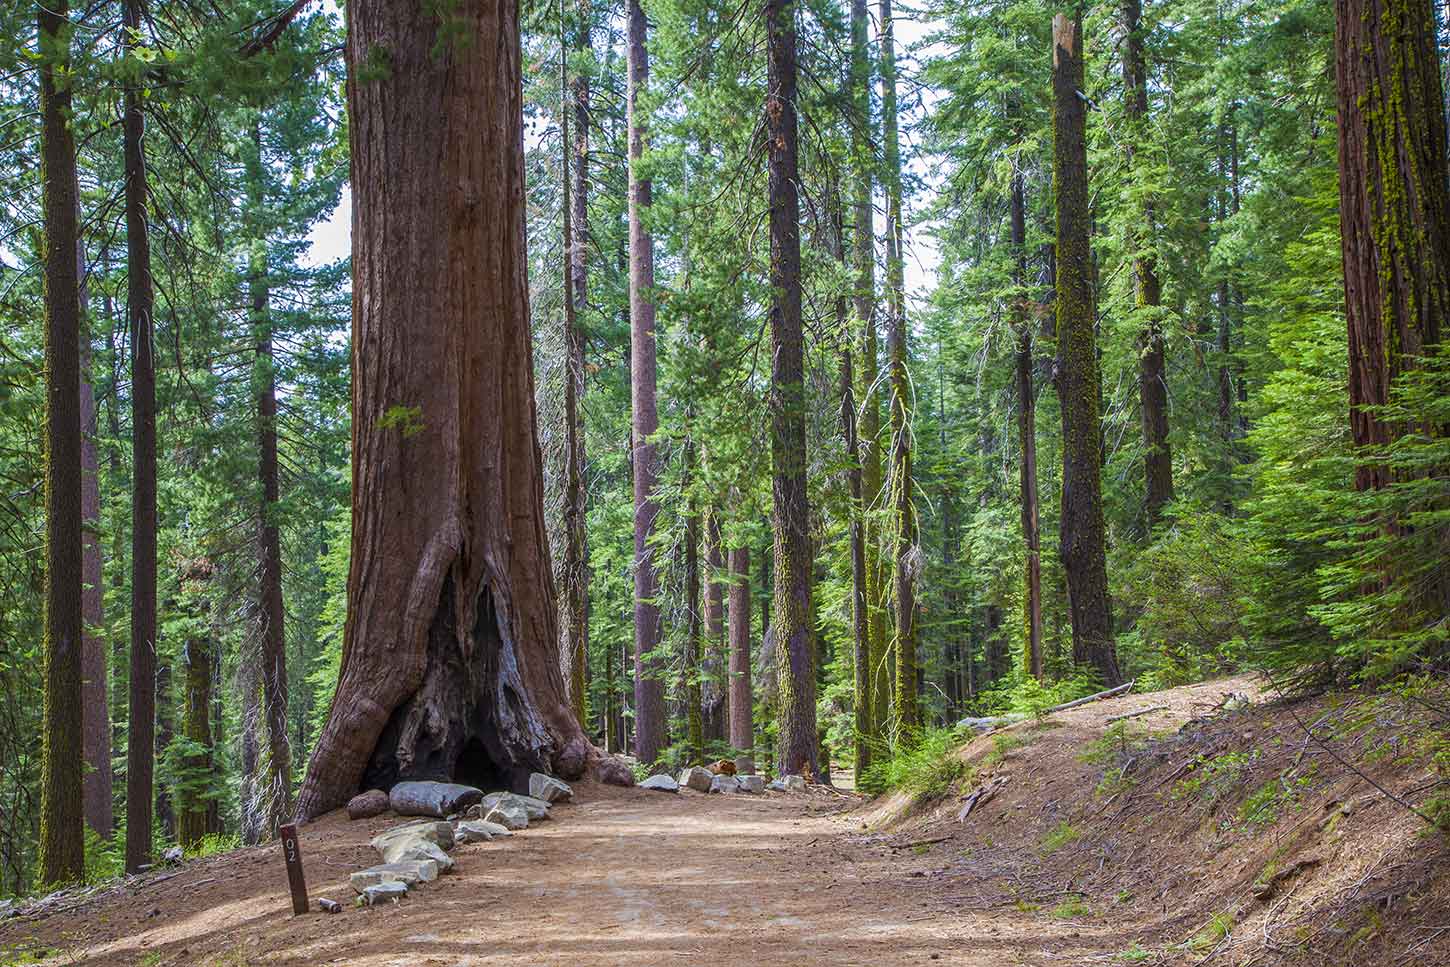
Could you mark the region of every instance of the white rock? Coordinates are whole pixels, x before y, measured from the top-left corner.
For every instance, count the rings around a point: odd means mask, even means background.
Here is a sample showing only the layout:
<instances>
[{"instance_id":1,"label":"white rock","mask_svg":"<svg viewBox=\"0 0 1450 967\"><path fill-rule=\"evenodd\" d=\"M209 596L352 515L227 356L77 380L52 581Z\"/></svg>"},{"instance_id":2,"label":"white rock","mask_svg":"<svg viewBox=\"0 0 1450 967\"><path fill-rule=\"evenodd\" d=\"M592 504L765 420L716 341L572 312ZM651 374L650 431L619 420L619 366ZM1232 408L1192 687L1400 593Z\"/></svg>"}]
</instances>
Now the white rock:
<instances>
[{"instance_id":1,"label":"white rock","mask_svg":"<svg viewBox=\"0 0 1450 967\"><path fill-rule=\"evenodd\" d=\"M397 863L414 860L435 860L440 871L452 869L453 861L445 850L453 846L453 828L447 822L425 821L411 823L387 830L372 839L371 844L380 854L385 863Z\"/></svg>"},{"instance_id":2,"label":"white rock","mask_svg":"<svg viewBox=\"0 0 1450 967\"><path fill-rule=\"evenodd\" d=\"M681 785L668 775L656 775L648 778L639 784L638 788L673 793L678 793Z\"/></svg>"},{"instance_id":3,"label":"white rock","mask_svg":"<svg viewBox=\"0 0 1450 967\"><path fill-rule=\"evenodd\" d=\"M711 790L711 785L714 775L706 768L696 766L682 770L678 781L680 786L684 786L699 792L707 793Z\"/></svg>"},{"instance_id":4,"label":"white rock","mask_svg":"<svg viewBox=\"0 0 1450 967\"><path fill-rule=\"evenodd\" d=\"M483 816L484 821L500 825L510 831L526 829L529 823L528 814L523 806L501 801L489 809Z\"/></svg>"},{"instance_id":5,"label":"white rock","mask_svg":"<svg viewBox=\"0 0 1450 967\"><path fill-rule=\"evenodd\" d=\"M757 775L750 774L737 777L739 787L738 791L742 793L757 794L763 793L766 787L765 779Z\"/></svg>"},{"instance_id":6,"label":"white rock","mask_svg":"<svg viewBox=\"0 0 1450 967\"><path fill-rule=\"evenodd\" d=\"M500 804L524 810L529 821L538 821L550 818L550 804L544 800L533 797L507 792L494 792L485 796L480 803L480 814L486 818L488 812Z\"/></svg>"},{"instance_id":7,"label":"white rock","mask_svg":"<svg viewBox=\"0 0 1450 967\"><path fill-rule=\"evenodd\" d=\"M791 792L805 792L807 785L805 778L799 775L787 775L781 778L784 783L786 791Z\"/></svg>"},{"instance_id":8,"label":"white rock","mask_svg":"<svg viewBox=\"0 0 1450 967\"><path fill-rule=\"evenodd\" d=\"M569 801L572 797L572 790L570 786L557 778L540 773L534 773L530 775L529 788L530 796L552 804L561 801Z\"/></svg>"},{"instance_id":9,"label":"white rock","mask_svg":"<svg viewBox=\"0 0 1450 967\"><path fill-rule=\"evenodd\" d=\"M377 905L386 901L399 899L406 895L408 887L404 884L399 882L389 882L374 885L366 888L359 898L361 902L368 906Z\"/></svg>"},{"instance_id":10,"label":"white rock","mask_svg":"<svg viewBox=\"0 0 1450 967\"><path fill-rule=\"evenodd\" d=\"M714 793L736 793L740 791L740 783L736 777L727 775L715 775L712 780L709 792Z\"/></svg>"},{"instance_id":11,"label":"white rock","mask_svg":"<svg viewBox=\"0 0 1450 967\"><path fill-rule=\"evenodd\" d=\"M350 883L355 892L364 893L369 887L385 883L400 883L409 887L418 883L428 883L438 878L439 870L437 862L431 859L418 861L407 861L376 866L350 874Z\"/></svg>"}]
</instances>

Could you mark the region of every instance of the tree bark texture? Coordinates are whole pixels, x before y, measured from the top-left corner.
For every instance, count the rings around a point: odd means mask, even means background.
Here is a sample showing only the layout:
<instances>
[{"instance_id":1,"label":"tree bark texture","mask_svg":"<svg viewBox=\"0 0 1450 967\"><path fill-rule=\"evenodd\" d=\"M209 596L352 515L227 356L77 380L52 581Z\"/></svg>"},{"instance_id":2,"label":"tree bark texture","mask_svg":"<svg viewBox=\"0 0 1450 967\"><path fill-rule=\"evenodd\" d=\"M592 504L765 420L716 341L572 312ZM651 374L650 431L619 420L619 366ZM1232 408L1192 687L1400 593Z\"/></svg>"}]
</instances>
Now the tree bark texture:
<instances>
[{"instance_id":1,"label":"tree bark texture","mask_svg":"<svg viewBox=\"0 0 1450 967\"><path fill-rule=\"evenodd\" d=\"M132 346L132 432L133 438L131 632L127 782L126 870L132 873L151 859L156 700L157 562L157 462L153 298L147 216L148 186L144 144L144 117L140 90L131 84L123 96L123 128L127 238L127 314ZM134 45L141 21L140 0L127 0L123 8L124 43Z\"/></svg>"},{"instance_id":2,"label":"tree bark texture","mask_svg":"<svg viewBox=\"0 0 1450 967\"><path fill-rule=\"evenodd\" d=\"M1139 388L1146 492L1145 507L1150 527L1160 520L1164 509L1173 499L1172 455L1168 437L1169 429L1164 336L1162 329L1161 289L1155 252L1156 210L1152 196L1144 193L1130 243L1133 259L1136 309L1142 325L1139 335ZM1124 34L1122 67L1127 131L1124 143L1130 177L1141 163L1140 143L1145 140L1148 115L1147 74L1141 20L1142 0L1122 0L1120 9Z\"/></svg>"},{"instance_id":3,"label":"tree bark texture","mask_svg":"<svg viewBox=\"0 0 1450 967\"><path fill-rule=\"evenodd\" d=\"M891 480L890 489L893 524L893 600L897 627L893 636L895 725L900 733L910 735L921 726L917 688L916 575L920 555L912 476L910 395L904 279L901 170L899 142L893 14L891 0L880 0L881 39L881 79L883 114L884 167L887 184L887 275L888 295L887 348L890 371Z\"/></svg>"},{"instance_id":4,"label":"tree bark texture","mask_svg":"<svg viewBox=\"0 0 1450 967\"><path fill-rule=\"evenodd\" d=\"M82 666L82 709L85 774L83 780L84 817L86 824L105 840L110 838L114 826L111 750L111 728L108 683L107 641L102 633L104 618L103 553L99 536L101 508L98 469L96 398L91 378L90 330L85 320L89 303L84 244L78 233L76 254L81 318L78 401L81 425L82 607L83 635Z\"/></svg>"},{"instance_id":5,"label":"tree bark texture","mask_svg":"<svg viewBox=\"0 0 1450 967\"><path fill-rule=\"evenodd\" d=\"M1392 383L1441 341L1450 309L1450 200L1446 184L1446 125L1433 10L1429 0L1336 0L1336 33L1341 231L1349 347L1350 424L1356 445L1382 447L1403 433L1367 409L1388 402ZM1356 468L1356 485L1360 490L1380 488L1392 481L1389 469L1367 461Z\"/></svg>"},{"instance_id":6,"label":"tree bark texture","mask_svg":"<svg viewBox=\"0 0 1450 967\"><path fill-rule=\"evenodd\" d=\"M567 99L571 100L574 126L572 146L562 152L563 178L568 199L563 212L563 242L566 255L564 333L567 358L564 407L565 431L564 556L561 569L562 589L560 616L562 670L571 706L581 726L586 720L588 633L587 492L584 481L585 441L582 406L585 389L584 343L579 321L587 306L587 216L589 121L589 78L576 70L573 82L561 85ZM590 41L590 0L580 0L577 6L576 49L581 54L588 54ZM570 111L561 111L561 125L567 132Z\"/></svg>"},{"instance_id":7,"label":"tree bark texture","mask_svg":"<svg viewBox=\"0 0 1450 967\"><path fill-rule=\"evenodd\" d=\"M782 773L815 776L818 755L815 698L815 642L811 605L812 568L806 469L804 342L801 308L796 36L792 3L787 0L766 0L767 64L766 116L769 202L772 365L771 403L772 437L775 625L777 630L778 722L778 764Z\"/></svg>"},{"instance_id":8,"label":"tree bark texture","mask_svg":"<svg viewBox=\"0 0 1450 967\"><path fill-rule=\"evenodd\" d=\"M183 761L186 784L177 799L177 842L184 847L193 847L211 831L211 817L214 801L199 784L204 780L209 787L213 776L214 760L211 724L212 680L215 658L214 649L206 632L210 630L203 615L191 615L195 630L187 638L182 658L185 673L182 731L193 751ZM192 595L200 596L211 573L209 563L199 560L182 576L184 581L198 586Z\"/></svg>"},{"instance_id":9,"label":"tree bark texture","mask_svg":"<svg viewBox=\"0 0 1450 967\"><path fill-rule=\"evenodd\" d=\"M733 748L748 752L753 748L753 698L751 662L751 610L750 549L743 546L729 549L728 555L731 580L728 598L729 670L728 697L728 741Z\"/></svg>"},{"instance_id":10,"label":"tree bark texture","mask_svg":"<svg viewBox=\"0 0 1450 967\"><path fill-rule=\"evenodd\" d=\"M627 54L627 111L629 174L629 269L631 356L630 364L634 490L635 755L644 763L653 763L668 744L664 692L659 659L653 654L660 644L660 610L655 598L659 590L650 539L659 508L654 496L658 473L656 445L651 438L657 430L653 237L645 223L652 200L652 183L639 172L646 144L647 120L641 99L647 96L649 69L646 18L638 0L629 0Z\"/></svg>"},{"instance_id":11,"label":"tree bark texture","mask_svg":"<svg viewBox=\"0 0 1450 967\"><path fill-rule=\"evenodd\" d=\"M44 360L46 379L45 446L46 567L40 809L39 882L50 885L78 880L84 875L82 676L84 633L82 614L82 496L80 378L81 311L77 259L79 231L75 144L70 126L71 98L68 80L57 85L70 66L67 2L39 4L42 198L44 226Z\"/></svg>"},{"instance_id":12,"label":"tree bark texture","mask_svg":"<svg viewBox=\"0 0 1450 967\"><path fill-rule=\"evenodd\" d=\"M705 586L704 629L707 650L702 665L704 680L702 694L703 733L706 741L724 741L726 737L728 662L724 637L724 601L725 585L719 580L725 564L722 549L718 514L713 511L707 519L705 537L706 582Z\"/></svg>"},{"instance_id":13,"label":"tree bark texture","mask_svg":"<svg viewBox=\"0 0 1450 967\"><path fill-rule=\"evenodd\" d=\"M1101 438L1098 359L1095 336L1085 131L1085 106L1081 93L1083 72L1081 26L1060 13L1053 21L1053 70L1054 184L1056 192L1056 321L1058 356L1054 376L1061 403L1064 457L1059 551L1067 578L1075 664L1092 666L1108 686L1121 683L1114 645L1106 571L1105 530L1100 481Z\"/></svg>"},{"instance_id":14,"label":"tree bark texture","mask_svg":"<svg viewBox=\"0 0 1450 967\"><path fill-rule=\"evenodd\" d=\"M687 496L687 514L685 525L686 644L683 668L683 697L685 705L686 737L690 761L697 761L703 757L704 738L701 676L702 652L701 632L702 626L699 546L701 535L700 521L694 495ZM694 441L687 440L685 446L685 489L689 490L694 468Z\"/></svg>"},{"instance_id":15,"label":"tree bark texture","mask_svg":"<svg viewBox=\"0 0 1450 967\"><path fill-rule=\"evenodd\" d=\"M870 101L871 71L868 35L870 19L866 0L851 0L852 203L854 291L852 301L855 325L860 334L863 412L858 425L854 389L849 404L842 394L843 420L850 419L849 435L855 439L855 452L848 454L855 479L851 484L856 506L851 535L853 579L853 626L856 636L854 695L857 734L855 762L857 776L869 765L871 744L879 739L884 716L884 674L878 678L885 624L880 620L877 539L869 520L880 491L879 412L874 384L876 379L875 260L872 192L874 163ZM851 365L849 349L843 355L843 365ZM855 569L859 550L861 565L859 580ZM863 611L858 617L855 611L858 602Z\"/></svg>"},{"instance_id":16,"label":"tree bark texture","mask_svg":"<svg viewBox=\"0 0 1450 967\"><path fill-rule=\"evenodd\" d=\"M347 4L350 131L354 204L353 393L353 506L349 609L338 689L299 796L298 813L305 820L335 808L364 787L390 788L402 779L449 779L526 791L530 771L581 776L592 751L567 700L560 668L556 607L544 523L526 273L519 12L516 0L464 0L450 8L447 41L438 47L438 22L422 6L353 0ZM388 52L389 71L368 71L382 49Z\"/></svg>"},{"instance_id":17,"label":"tree bark texture","mask_svg":"<svg viewBox=\"0 0 1450 967\"><path fill-rule=\"evenodd\" d=\"M1021 454L1019 474L1019 495L1026 564L1024 578L1024 651L1028 674L1041 681L1044 674L1041 578L1040 514L1035 431L1035 401L1032 324L1028 312L1024 178L1020 171L1014 171L1011 183L1011 239L1013 250L1014 281L1017 291L1012 310L1016 335L1015 371L1018 400L1018 431Z\"/></svg>"},{"instance_id":18,"label":"tree bark texture","mask_svg":"<svg viewBox=\"0 0 1450 967\"><path fill-rule=\"evenodd\" d=\"M258 239L251 272L251 326L256 348L254 387L257 409L259 493L257 544L259 563L259 602L258 629L266 761L261 769L260 786L253 785L253 808L259 818L258 829L263 839L275 838L278 827L291 818L291 756L288 732L288 698L280 531L277 519L280 497L278 454L276 365L271 328L265 242ZM254 135L260 152L260 132L254 128Z\"/></svg>"}]
</instances>

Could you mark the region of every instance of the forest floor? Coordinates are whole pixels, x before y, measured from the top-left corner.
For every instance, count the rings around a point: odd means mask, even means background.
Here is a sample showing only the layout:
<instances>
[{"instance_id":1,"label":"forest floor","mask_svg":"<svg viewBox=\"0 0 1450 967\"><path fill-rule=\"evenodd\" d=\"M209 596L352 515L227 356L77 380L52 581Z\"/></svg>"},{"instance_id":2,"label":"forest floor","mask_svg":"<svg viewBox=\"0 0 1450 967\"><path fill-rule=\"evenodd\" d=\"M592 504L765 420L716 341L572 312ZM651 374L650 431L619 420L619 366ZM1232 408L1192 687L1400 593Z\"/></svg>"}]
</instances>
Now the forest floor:
<instances>
[{"instance_id":1,"label":"forest floor","mask_svg":"<svg viewBox=\"0 0 1450 967\"><path fill-rule=\"evenodd\" d=\"M1371 756L1371 778L1390 791L1422 786L1427 772L1399 743L1408 733L1393 707L1325 697L1291 704L1271 702L1250 679L1236 679L1103 701L981 737L961 748L949 787L925 799L896 796L870 802L826 789L761 797L662 793L580 784L574 804L509 839L456 848L457 868L393 906L354 908L347 874L376 862L367 840L395 817L352 822L337 813L301 830L311 894L345 902L343 913L291 916L281 851L275 844L217 855L0 922L0 963L235 967L302 964L383 967L518 965L657 965L694 957L748 964L894 965L1259 964L1450 964L1450 853L1444 839L1305 739L1295 726L1369 722L1374 742L1340 728L1337 737L1358 749L1391 745L1396 756ZM958 822L966 796L989 787L996 791ZM1231 691L1253 700L1238 712L1215 709ZM1155 706L1165 707L1115 725L1108 719Z\"/></svg>"}]
</instances>

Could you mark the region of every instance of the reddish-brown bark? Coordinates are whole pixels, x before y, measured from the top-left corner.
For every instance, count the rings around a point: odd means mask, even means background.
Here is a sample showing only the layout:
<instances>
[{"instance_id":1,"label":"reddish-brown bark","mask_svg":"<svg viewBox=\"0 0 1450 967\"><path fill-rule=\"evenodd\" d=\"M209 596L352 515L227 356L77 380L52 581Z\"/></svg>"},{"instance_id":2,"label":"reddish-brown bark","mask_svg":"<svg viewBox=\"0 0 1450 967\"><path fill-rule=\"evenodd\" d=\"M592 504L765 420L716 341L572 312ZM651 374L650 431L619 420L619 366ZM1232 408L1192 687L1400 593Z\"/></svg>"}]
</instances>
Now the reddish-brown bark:
<instances>
[{"instance_id":1,"label":"reddish-brown bark","mask_svg":"<svg viewBox=\"0 0 1450 967\"><path fill-rule=\"evenodd\" d=\"M635 755L643 762L652 763L668 744L664 691L659 661L653 654L660 642L660 609L656 602L657 578L649 540L659 509L654 497L658 472L656 446L651 438L657 430L653 236L645 225L652 198L652 181L640 174L648 125L640 102L648 87L649 67L646 18L638 0L629 0L627 45L628 79L627 110L629 170L629 278L631 347L630 368L631 387L635 562L634 572Z\"/></svg>"},{"instance_id":2,"label":"reddish-brown bark","mask_svg":"<svg viewBox=\"0 0 1450 967\"><path fill-rule=\"evenodd\" d=\"M728 630L729 638L728 733L730 746L747 752L753 748L753 699L751 663L751 607L750 552L748 547L743 546L729 549L728 555L731 580L728 607Z\"/></svg>"},{"instance_id":3,"label":"reddish-brown bark","mask_svg":"<svg viewBox=\"0 0 1450 967\"><path fill-rule=\"evenodd\" d=\"M1349 347L1350 423L1356 445L1383 446L1403 432L1366 408L1387 403L1393 382L1441 341L1450 311L1450 196L1446 184L1446 126L1433 11L1429 0L1336 0L1336 31L1341 231ZM1356 469L1358 489L1380 488L1392 481L1385 465L1365 462Z\"/></svg>"},{"instance_id":4,"label":"reddish-brown bark","mask_svg":"<svg viewBox=\"0 0 1450 967\"><path fill-rule=\"evenodd\" d=\"M522 789L534 769L574 778L584 771L591 749L566 699L559 663L557 617L543 516L542 477L535 419L525 244L520 38L517 0L464 0L450 7L451 39L438 50L438 22L419 5L353 0L347 4L350 132L354 200L353 511L349 609L339 687L299 796L298 814L306 820L338 806L365 785L389 787L401 778L442 777ZM371 69L386 50L388 70Z\"/></svg>"}]
</instances>

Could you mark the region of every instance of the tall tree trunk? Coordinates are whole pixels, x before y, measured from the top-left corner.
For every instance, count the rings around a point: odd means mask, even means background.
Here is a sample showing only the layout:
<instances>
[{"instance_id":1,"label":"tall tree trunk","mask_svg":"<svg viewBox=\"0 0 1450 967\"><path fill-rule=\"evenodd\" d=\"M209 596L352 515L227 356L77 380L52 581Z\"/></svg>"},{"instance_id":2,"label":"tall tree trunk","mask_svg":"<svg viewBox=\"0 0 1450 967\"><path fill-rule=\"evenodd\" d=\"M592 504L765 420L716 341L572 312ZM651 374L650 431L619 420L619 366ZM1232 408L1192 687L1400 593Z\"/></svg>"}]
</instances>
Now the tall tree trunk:
<instances>
[{"instance_id":1,"label":"tall tree trunk","mask_svg":"<svg viewBox=\"0 0 1450 967\"><path fill-rule=\"evenodd\" d=\"M702 664L705 677L702 701L703 707L703 732L706 741L724 742L726 735L726 695L728 688L728 658L725 652L724 629L724 586L719 577L724 567L718 513L712 511L707 519L705 541L706 574L704 616L704 630L707 652Z\"/></svg>"},{"instance_id":2,"label":"tall tree trunk","mask_svg":"<svg viewBox=\"0 0 1450 967\"><path fill-rule=\"evenodd\" d=\"M564 554L561 571L563 586L560 617L562 670L571 706L581 726L586 720L586 676L588 645L587 491L584 482L585 440L581 405L585 388L584 345L579 319L587 307L587 179L589 100L589 77L577 73L571 88L567 76L567 47L561 46L562 71L561 96L573 102L573 176L568 145L561 153L563 181L568 198L563 208L563 242L568 264L565 271L564 332L567 361L564 402L565 439ZM580 53L588 52L590 27L589 0L580 0L577 6L576 43ZM567 137L569 113L567 102L561 113L561 126ZM563 0L560 4L561 39L565 21Z\"/></svg>"},{"instance_id":3,"label":"tall tree trunk","mask_svg":"<svg viewBox=\"0 0 1450 967\"><path fill-rule=\"evenodd\" d=\"M544 522L526 272L520 40L517 0L462 0L451 8L446 44L439 50L436 18L419 5L350 0L346 57L352 77L384 46L390 53L391 72L348 86L354 213L353 525L348 618L338 688L299 795L298 815L307 820L337 807L363 787L388 788L401 779L439 777L524 791L532 770L578 778L593 753L567 700L559 662L557 616Z\"/></svg>"},{"instance_id":4,"label":"tall tree trunk","mask_svg":"<svg viewBox=\"0 0 1450 967\"><path fill-rule=\"evenodd\" d=\"M701 674L702 652L701 644L700 575L699 557L700 523L695 497L692 492L687 495L687 512L685 528L686 640L683 669L686 722L686 737L690 762L702 758L704 743ZM694 467L694 442L687 439L685 446L685 490L690 491Z\"/></svg>"},{"instance_id":5,"label":"tall tree trunk","mask_svg":"<svg viewBox=\"0 0 1450 967\"><path fill-rule=\"evenodd\" d=\"M811 605L811 561L806 466L804 350L801 303L798 181L797 80L796 39L793 5L785 0L766 0L767 60L766 124L767 128L769 197L772 366L771 388L775 615L779 704L778 764L781 772L814 777L817 763L815 652Z\"/></svg>"},{"instance_id":6,"label":"tall tree trunk","mask_svg":"<svg viewBox=\"0 0 1450 967\"><path fill-rule=\"evenodd\" d=\"M660 642L660 611L655 599L658 589L650 538L659 508L654 496L658 471L656 447L651 438L657 429L653 237L644 223L652 200L652 183L640 172L648 127L641 99L646 95L649 73L646 18L638 0L629 0L627 58L628 64L629 252L630 264L631 396L633 440L635 566L634 570L635 676L636 756L644 763L653 763L668 744L664 695L658 660L650 657Z\"/></svg>"},{"instance_id":7,"label":"tall tree trunk","mask_svg":"<svg viewBox=\"0 0 1450 967\"><path fill-rule=\"evenodd\" d=\"M156 698L157 566L157 460L153 300L147 216L148 189L144 144L144 119L140 89L129 83L123 97L123 125L127 243L127 313L132 345L132 431L133 437L131 635L127 780L126 870L131 873L150 860L152 837ZM123 9L123 43L134 47L139 41L140 0L126 0Z\"/></svg>"},{"instance_id":8,"label":"tall tree trunk","mask_svg":"<svg viewBox=\"0 0 1450 967\"><path fill-rule=\"evenodd\" d=\"M750 551L747 546L729 549L728 556L731 580L728 604L729 657L728 716L729 744L734 748L747 752L753 749L753 698L751 662L751 608Z\"/></svg>"},{"instance_id":9,"label":"tall tree trunk","mask_svg":"<svg viewBox=\"0 0 1450 967\"><path fill-rule=\"evenodd\" d=\"M173 671L170 659L158 657L155 685L156 699L156 730L155 759L159 761L165 757L175 737L175 706L172 685ZM156 822L163 837L174 838L176 829L176 819L171 787L164 782L155 786L155 812Z\"/></svg>"},{"instance_id":10,"label":"tall tree trunk","mask_svg":"<svg viewBox=\"0 0 1450 967\"><path fill-rule=\"evenodd\" d=\"M269 291L265 254L255 254L251 272L251 325L256 347L255 383L261 504L258 509L259 599L259 632L263 722L265 726L266 758L261 777L262 788L253 788L262 838L273 839L279 826L291 817L291 757L288 733L288 699L285 640L285 616L279 525L277 519L280 497L277 427L276 365L270 320ZM260 131L254 128L254 140L260 145ZM258 240L257 247L265 253L265 242Z\"/></svg>"},{"instance_id":11,"label":"tall tree trunk","mask_svg":"<svg viewBox=\"0 0 1450 967\"><path fill-rule=\"evenodd\" d=\"M856 273L854 308L861 334L861 358L862 412L859 428L861 448L868 617L871 716L869 736L879 741L890 717L892 682L886 628L885 591L886 581L879 523L883 483L879 376L875 258L874 211L872 193L875 159L872 138L875 130L870 113L871 77L868 38L867 0L852 0L852 45L853 98L856 123L853 128L854 184L854 257Z\"/></svg>"},{"instance_id":12,"label":"tall tree trunk","mask_svg":"<svg viewBox=\"0 0 1450 967\"><path fill-rule=\"evenodd\" d=\"M1218 312L1217 349L1219 360L1217 374L1219 428L1224 451L1224 512L1231 512L1234 504L1232 473L1235 462L1234 443L1240 429L1235 423L1234 388L1236 361L1233 354L1237 294L1227 274L1217 287ZM1240 206L1237 124L1235 113L1231 113L1223 126L1228 155L1224 158L1227 196L1221 203L1220 222L1238 214ZM1239 413L1240 424L1244 416Z\"/></svg>"},{"instance_id":13,"label":"tall tree trunk","mask_svg":"<svg viewBox=\"0 0 1450 967\"><path fill-rule=\"evenodd\" d=\"M1054 182L1056 193L1056 327L1059 351L1053 378L1061 401L1064 458L1060 534L1060 555L1067 578L1073 637L1073 662L1093 667L1109 687L1122 682L1114 646L1106 572L1105 529L1101 492L1101 430L1099 404L1099 365L1095 340L1084 105L1081 95L1083 72L1081 26L1061 13L1053 21L1053 70Z\"/></svg>"},{"instance_id":14,"label":"tall tree trunk","mask_svg":"<svg viewBox=\"0 0 1450 967\"><path fill-rule=\"evenodd\" d=\"M1382 447L1405 431L1387 423L1370 408L1388 402L1392 383L1441 342L1450 308L1450 199L1446 185L1446 126L1433 11L1429 0L1336 0L1340 209L1349 350L1350 424L1356 445ZM1364 462L1356 468L1356 487L1365 491L1391 483L1390 470L1382 464Z\"/></svg>"},{"instance_id":15,"label":"tall tree trunk","mask_svg":"<svg viewBox=\"0 0 1450 967\"><path fill-rule=\"evenodd\" d=\"M45 370L46 376L45 470L46 544L44 678L41 742L42 766L38 881L49 884L73 881L84 875L82 674L84 639L82 611L82 461L80 346L82 328L77 255L79 232L75 145L70 125L71 105L70 83L65 79L70 65L69 9L66 0L53 0L38 6L44 237Z\"/></svg>"},{"instance_id":16,"label":"tall tree trunk","mask_svg":"<svg viewBox=\"0 0 1450 967\"><path fill-rule=\"evenodd\" d=\"M1024 650L1028 673L1041 682L1044 674L1042 645L1043 637L1041 591L1040 519L1035 430L1035 399L1033 357L1033 333L1028 311L1024 177L1020 171L1014 169L1011 184L1011 236L1016 293L1013 304L1013 316L1016 339L1015 369L1018 400L1018 432L1021 451L1020 482L1021 525L1025 547L1024 612Z\"/></svg>"},{"instance_id":17,"label":"tall tree trunk","mask_svg":"<svg viewBox=\"0 0 1450 967\"><path fill-rule=\"evenodd\" d=\"M1162 330L1161 285L1157 272L1155 247L1156 211L1152 194L1145 194L1129 241L1132 252L1136 309L1142 323L1139 338L1139 385L1146 488L1145 506L1150 528L1160 520L1164 509L1173 499L1172 457L1168 436L1169 429L1164 338ZM1148 111L1147 78L1141 22L1141 0L1121 0L1122 27L1125 33L1122 64L1127 135L1124 142L1130 177L1141 160L1139 153L1140 143L1145 140Z\"/></svg>"},{"instance_id":18,"label":"tall tree trunk","mask_svg":"<svg viewBox=\"0 0 1450 967\"><path fill-rule=\"evenodd\" d=\"M836 311L840 345L839 395L841 423L847 458L847 483L850 508L851 605L854 729L854 774L860 776L870 764L871 722L870 634L869 630L867 576L865 550L862 468L856 421L852 348L852 329L846 294L842 292L838 299ZM845 228L839 189L836 194L835 229L833 236L834 257L846 268Z\"/></svg>"},{"instance_id":19,"label":"tall tree trunk","mask_svg":"<svg viewBox=\"0 0 1450 967\"><path fill-rule=\"evenodd\" d=\"M79 409L81 425L82 591L83 648L82 653L82 709L85 774L83 780L84 815L86 824L105 840L110 838L113 828L113 773L111 759L111 728L108 689L107 641L102 632L104 619L103 555L100 540L100 502L98 454L96 445L97 415L94 387L91 380L91 332L86 319L89 302L84 245L78 234L76 270L79 278L79 308L82 320L79 355Z\"/></svg>"},{"instance_id":20,"label":"tall tree trunk","mask_svg":"<svg viewBox=\"0 0 1450 967\"><path fill-rule=\"evenodd\" d=\"M884 167L887 186L887 259L888 307L887 336L891 391L891 507L893 514L893 601L896 613L896 627L892 645L894 653L895 725L904 736L916 732L921 725L917 688L915 573L919 556L918 531L912 480L907 332L905 315L901 169L899 144L893 14L891 0L880 0L881 39L881 80L883 113Z\"/></svg>"},{"instance_id":21,"label":"tall tree trunk","mask_svg":"<svg viewBox=\"0 0 1450 967\"><path fill-rule=\"evenodd\" d=\"M192 751L183 761L184 782L178 798L177 840L183 847L192 848L210 832L210 816L214 799L209 795L214 765L211 725L211 690L214 656L205 621L194 614L197 631L187 638L183 658L185 678L182 731ZM209 565L199 561L183 579L202 584L210 575Z\"/></svg>"},{"instance_id":22,"label":"tall tree trunk","mask_svg":"<svg viewBox=\"0 0 1450 967\"><path fill-rule=\"evenodd\" d=\"M851 485L856 507L851 536L853 579L853 627L856 637L854 696L856 719L855 769L859 777L870 764L871 744L879 740L885 716L887 686L884 674L878 674L884 648L884 627L879 606L879 556L877 536L869 521L880 493L879 409L875 387L876 376L875 261L872 191L874 165L870 105L871 74L868 37L869 21L867 0L851 0L851 93L852 113L851 136L853 196L853 320L860 333L863 409L859 429L856 424L854 389L850 401L842 397L843 421L850 419L849 436L855 439L855 451L848 453L854 477ZM849 348L843 354L843 367L851 364ZM858 603L863 610L859 617L854 610ZM861 570L858 578L856 567L859 556ZM843 372L842 381L854 375Z\"/></svg>"}]
</instances>

